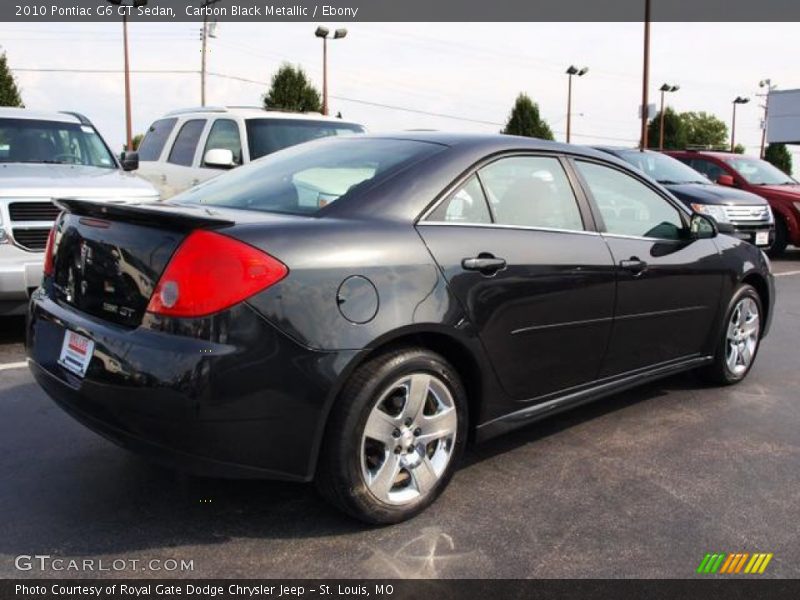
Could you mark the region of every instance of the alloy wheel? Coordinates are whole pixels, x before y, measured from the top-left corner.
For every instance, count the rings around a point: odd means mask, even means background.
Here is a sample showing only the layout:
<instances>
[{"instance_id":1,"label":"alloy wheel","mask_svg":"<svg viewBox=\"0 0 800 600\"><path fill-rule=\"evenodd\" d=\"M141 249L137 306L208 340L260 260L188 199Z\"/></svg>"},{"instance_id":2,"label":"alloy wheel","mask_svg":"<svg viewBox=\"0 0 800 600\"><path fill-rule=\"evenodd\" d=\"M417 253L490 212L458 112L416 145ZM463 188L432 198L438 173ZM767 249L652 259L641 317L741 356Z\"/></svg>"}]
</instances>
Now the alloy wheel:
<instances>
[{"instance_id":1,"label":"alloy wheel","mask_svg":"<svg viewBox=\"0 0 800 600\"><path fill-rule=\"evenodd\" d=\"M385 389L374 405L366 421L360 447L362 476L370 492L380 501L395 505L408 504L428 495L445 472L453 455L458 425L457 409L451 392L442 379L429 373L417 372L399 379Z\"/></svg>"},{"instance_id":2,"label":"alloy wheel","mask_svg":"<svg viewBox=\"0 0 800 600\"><path fill-rule=\"evenodd\" d=\"M760 315L758 306L754 299L745 296L736 305L731 314L727 330L726 342L726 362L729 372L737 377L741 377L749 368L754 358L758 343L760 331Z\"/></svg>"}]
</instances>

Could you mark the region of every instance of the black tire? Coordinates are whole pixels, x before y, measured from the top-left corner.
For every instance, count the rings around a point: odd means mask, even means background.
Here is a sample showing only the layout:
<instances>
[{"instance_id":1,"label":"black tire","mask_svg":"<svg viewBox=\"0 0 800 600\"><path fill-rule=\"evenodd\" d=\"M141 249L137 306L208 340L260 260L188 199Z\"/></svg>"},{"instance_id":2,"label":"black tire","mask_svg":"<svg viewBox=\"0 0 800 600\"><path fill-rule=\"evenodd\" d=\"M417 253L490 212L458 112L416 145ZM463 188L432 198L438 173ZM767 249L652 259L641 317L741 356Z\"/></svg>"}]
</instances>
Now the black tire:
<instances>
[{"instance_id":1,"label":"black tire","mask_svg":"<svg viewBox=\"0 0 800 600\"><path fill-rule=\"evenodd\" d=\"M788 231L786 223L780 216L776 216L775 221L775 236L772 244L767 251L768 255L773 258L781 256L785 251L788 244Z\"/></svg>"},{"instance_id":2,"label":"black tire","mask_svg":"<svg viewBox=\"0 0 800 600\"><path fill-rule=\"evenodd\" d=\"M332 410L321 449L316 476L317 489L324 497L349 515L371 524L390 524L406 520L420 513L435 500L447 485L463 452L467 436L468 406L466 393L455 369L442 356L422 348L411 347L394 350L378 356L361 365L350 377ZM413 374L431 375L445 385L451 396L457 419L455 442L449 442L449 461L428 493L402 505L382 501L369 488L362 469L362 460L365 444L362 439L368 419L384 394L398 381Z\"/></svg>"},{"instance_id":3,"label":"black tire","mask_svg":"<svg viewBox=\"0 0 800 600\"><path fill-rule=\"evenodd\" d=\"M699 371L700 377L708 383L715 385L731 385L741 382L747 375L755 362L760 344L761 329L764 317L763 306L758 292L751 285L743 284L737 288L730 301L720 328L713 363ZM751 360L747 366L742 372L734 373L727 364L728 336L728 330L732 316L738 304L745 298L751 298L757 307L759 320L759 330Z\"/></svg>"}]
</instances>

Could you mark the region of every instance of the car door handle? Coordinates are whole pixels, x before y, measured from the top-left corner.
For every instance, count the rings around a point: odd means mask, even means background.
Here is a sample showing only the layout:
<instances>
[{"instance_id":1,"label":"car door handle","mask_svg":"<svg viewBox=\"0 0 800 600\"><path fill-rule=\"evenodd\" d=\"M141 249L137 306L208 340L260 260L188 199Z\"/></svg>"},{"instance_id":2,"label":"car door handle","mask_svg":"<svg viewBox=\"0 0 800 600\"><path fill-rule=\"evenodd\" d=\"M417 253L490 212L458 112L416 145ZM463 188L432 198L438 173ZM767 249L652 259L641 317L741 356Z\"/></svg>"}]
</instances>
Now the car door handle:
<instances>
[{"instance_id":1,"label":"car door handle","mask_svg":"<svg viewBox=\"0 0 800 600\"><path fill-rule=\"evenodd\" d=\"M462 259L462 267L464 270L477 271L485 275L492 275L505 268L507 264L504 258L498 258L489 253L482 253L475 257Z\"/></svg>"},{"instance_id":2,"label":"car door handle","mask_svg":"<svg viewBox=\"0 0 800 600\"><path fill-rule=\"evenodd\" d=\"M620 268L631 272L634 276L638 276L647 270L647 263L634 256L627 260L622 260L619 264Z\"/></svg>"}]
</instances>

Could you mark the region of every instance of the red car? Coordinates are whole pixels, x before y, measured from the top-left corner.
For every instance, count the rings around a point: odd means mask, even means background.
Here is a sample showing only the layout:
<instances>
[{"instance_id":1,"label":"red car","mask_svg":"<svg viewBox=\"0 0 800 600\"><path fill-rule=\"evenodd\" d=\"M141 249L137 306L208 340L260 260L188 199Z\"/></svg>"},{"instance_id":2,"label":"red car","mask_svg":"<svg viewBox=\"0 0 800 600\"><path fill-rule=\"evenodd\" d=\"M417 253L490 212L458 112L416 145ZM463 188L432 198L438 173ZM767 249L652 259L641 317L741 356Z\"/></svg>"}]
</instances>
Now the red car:
<instances>
[{"instance_id":1,"label":"red car","mask_svg":"<svg viewBox=\"0 0 800 600\"><path fill-rule=\"evenodd\" d=\"M734 187L757 194L767 199L775 216L775 240L770 249L772 255L783 253L788 243L800 247L800 183L764 160L735 153L685 150L686 151L669 151L664 153L680 160L718 184Z\"/></svg>"}]
</instances>

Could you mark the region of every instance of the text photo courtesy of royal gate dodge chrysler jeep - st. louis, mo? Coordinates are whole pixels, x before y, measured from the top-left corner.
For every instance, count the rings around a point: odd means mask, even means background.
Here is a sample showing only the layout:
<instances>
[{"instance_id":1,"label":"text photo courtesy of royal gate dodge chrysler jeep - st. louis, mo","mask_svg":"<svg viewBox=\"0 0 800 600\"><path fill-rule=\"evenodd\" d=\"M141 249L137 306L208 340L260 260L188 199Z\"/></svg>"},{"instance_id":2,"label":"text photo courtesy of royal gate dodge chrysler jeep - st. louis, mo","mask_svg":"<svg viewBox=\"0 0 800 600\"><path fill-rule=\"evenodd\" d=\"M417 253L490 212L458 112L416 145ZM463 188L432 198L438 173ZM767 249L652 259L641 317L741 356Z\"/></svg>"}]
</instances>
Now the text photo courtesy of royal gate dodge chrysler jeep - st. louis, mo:
<instances>
[{"instance_id":1,"label":"text photo courtesy of royal gate dodge chrysler jeep - st. louis, mo","mask_svg":"<svg viewBox=\"0 0 800 600\"><path fill-rule=\"evenodd\" d=\"M518 5L351 3L278 5L226 0L75 0L0 7L0 503L0 598L338 596L535 596L794 597L800 562L797 532L800 459L798 339L800 325L800 80L792 58L800 51L798 15L792 7L763 6L702 0L694 7L652 0L612 0L603 11L585 0Z\"/></svg>"}]
</instances>

